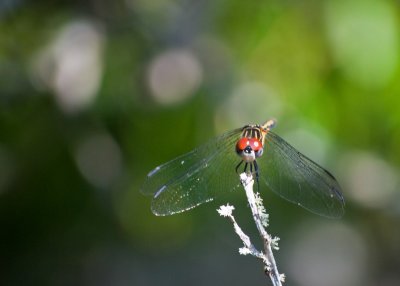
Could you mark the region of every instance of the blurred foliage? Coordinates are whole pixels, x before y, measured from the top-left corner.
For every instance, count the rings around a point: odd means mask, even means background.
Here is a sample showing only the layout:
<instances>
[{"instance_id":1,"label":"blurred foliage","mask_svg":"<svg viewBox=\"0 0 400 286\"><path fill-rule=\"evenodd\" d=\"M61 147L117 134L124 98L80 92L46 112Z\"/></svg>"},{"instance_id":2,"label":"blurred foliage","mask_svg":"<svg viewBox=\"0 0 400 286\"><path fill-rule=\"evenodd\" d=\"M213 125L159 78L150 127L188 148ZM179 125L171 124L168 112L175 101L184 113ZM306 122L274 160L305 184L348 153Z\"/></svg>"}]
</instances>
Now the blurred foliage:
<instances>
[{"instance_id":1,"label":"blurred foliage","mask_svg":"<svg viewBox=\"0 0 400 286\"><path fill-rule=\"evenodd\" d=\"M331 170L340 179L347 202L346 216L339 222L318 218L269 194L263 194L271 217L271 232L281 237L281 250L277 254L278 266L288 277L288 285L399 285L399 219L400 113L399 5L397 1L311 1L268 1L252 3L237 0L216 2L185 0L50 1L4 0L0 4L0 285L233 285L266 283L257 261L237 255L236 251L240 244L229 224L216 213L217 204L211 203L184 214L164 218L154 217L150 211L150 198L141 195L139 190L148 170L189 150L215 135L248 123L260 123L272 116L280 120L276 132L302 151ZM227 199L237 207L237 219L254 235L249 211L240 193Z\"/></svg>"}]
</instances>

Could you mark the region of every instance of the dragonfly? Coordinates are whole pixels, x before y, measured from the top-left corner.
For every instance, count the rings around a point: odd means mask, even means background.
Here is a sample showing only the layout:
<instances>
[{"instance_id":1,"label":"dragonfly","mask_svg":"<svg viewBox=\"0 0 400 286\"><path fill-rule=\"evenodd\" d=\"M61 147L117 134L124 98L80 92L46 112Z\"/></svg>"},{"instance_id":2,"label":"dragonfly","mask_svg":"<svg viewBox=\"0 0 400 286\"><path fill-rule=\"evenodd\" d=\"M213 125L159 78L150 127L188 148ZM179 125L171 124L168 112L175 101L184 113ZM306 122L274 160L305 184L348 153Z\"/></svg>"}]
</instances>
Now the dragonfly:
<instances>
[{"instance_id":1,"label":"dragonfly","mask_svg":"<svg viewBox=\"0 0 400 286\"><path fill-rule=\"evenodd\" d=\"M241 188L239 172L251 173L256 179L259 189L269 189L281 197L318 215L330 218L340 218L344 213L345 204L340 185L331 173L298 151L278 135L271 131L277 121L271 119L262 124L250 124L224 133L193 150L155 168L149 172L141 190L144 194L153 196L151 207L152 211L155 215L162 216L171 215L192 209L204 203L209 202L221 195Z\"/></svg>"}]
</instances>

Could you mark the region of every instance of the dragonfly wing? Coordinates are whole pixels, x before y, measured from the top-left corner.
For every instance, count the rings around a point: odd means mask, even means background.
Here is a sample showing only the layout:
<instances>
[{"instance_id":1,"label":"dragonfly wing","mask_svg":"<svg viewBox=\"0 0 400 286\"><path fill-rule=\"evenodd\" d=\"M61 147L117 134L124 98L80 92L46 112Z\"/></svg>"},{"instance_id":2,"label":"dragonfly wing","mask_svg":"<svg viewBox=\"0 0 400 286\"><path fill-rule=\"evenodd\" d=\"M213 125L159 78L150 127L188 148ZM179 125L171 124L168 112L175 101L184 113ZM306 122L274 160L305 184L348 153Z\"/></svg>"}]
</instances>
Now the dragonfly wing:
<instances>
[{"instance_id":1,"label":"dragonfly wing","mask_svg":"<svg viewBox=\"0 0 400 286\"><path fill-rule=\"evenodd\" d=\"M344 199L342 195L340 186L332 174L298 151L275 133L268 131L265 140L263 156L257 161L260 166L260 176L267 186L273 191L285 199L299 205L312 212L327 217L336 218L341 217L344 213Z\"/></svg>"},{"instance_id":2,"label":"dragonfly wing","mask_svg":"<svg viewBox=\"0 0 400 286\"><path fill-rule=\"evenodd\" d=\"M209 141L205 144L183 155L156 168L148 174L147 179L142 188L142 193L153 195L152 208L153 213L157 215L169 215L185 211L195 207L205 202L213 200L220 192L232 190L240 184L239 178L235 171L235 166L241 160L237 156L235 150L236 141L240 138L241 129L235 129Z\"/></svg>"}]
</instances>

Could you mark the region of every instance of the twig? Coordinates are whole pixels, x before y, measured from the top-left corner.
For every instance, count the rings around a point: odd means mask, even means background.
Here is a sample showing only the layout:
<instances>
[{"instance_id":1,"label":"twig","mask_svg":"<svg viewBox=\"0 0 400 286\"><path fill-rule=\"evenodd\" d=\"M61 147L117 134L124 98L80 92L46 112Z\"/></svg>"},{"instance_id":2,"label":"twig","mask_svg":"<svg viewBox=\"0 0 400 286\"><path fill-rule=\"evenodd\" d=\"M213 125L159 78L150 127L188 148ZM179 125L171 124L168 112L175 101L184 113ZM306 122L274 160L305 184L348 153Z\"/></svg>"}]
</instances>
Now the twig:
<instances>
[{"instance_id":1,"label":"twig","mask_svg":"<svg viewBox=\"0 0 400 286\"><path fill-rule=\"evenodd\" d=\"M278 237L272 238L265 229L268 224L268 216L262 203L262 199L258 195L253 193L254 180L251 174L242 173L240 176L241 182L245 190L248 202L252 212L254 220L264 245L264 252L257 250L251 242L249 237L240 228L232 214L234 207L229 205L221 206L218 210L219 214L222 216L228 217L233 223L235 231L245 246L239 249L239 253L243 255L250 254L262 260L264 264L265 273L269 276L274 286L282 286L285 277L284 274L279 274L274 256L272 250L273 249L278 250Z\"/></svg>"}]
</instances>

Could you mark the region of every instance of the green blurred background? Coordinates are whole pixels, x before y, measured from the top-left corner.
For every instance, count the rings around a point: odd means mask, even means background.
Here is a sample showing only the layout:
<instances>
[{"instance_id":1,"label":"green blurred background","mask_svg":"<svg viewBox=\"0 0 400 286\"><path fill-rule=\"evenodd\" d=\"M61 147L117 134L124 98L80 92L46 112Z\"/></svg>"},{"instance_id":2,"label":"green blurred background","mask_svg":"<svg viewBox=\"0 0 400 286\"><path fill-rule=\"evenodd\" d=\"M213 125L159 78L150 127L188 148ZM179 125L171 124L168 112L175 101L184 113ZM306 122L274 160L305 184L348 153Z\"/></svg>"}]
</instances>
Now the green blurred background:
<instances>
[{"instance_id":1,"label":"green blurred background","mask_svg":"<svg viewBox=\"0 0 400 286\"><path fill-rule=\"evenodd\" d=\"M219 217L215 209L228 201L236 206L235 217L244 230L260 245L243 194L234 194L226 200L209 203L186 213L169 217L154 217L150 210L150 198L140 195L139 188L149 170L225 131L250 123L261 123L273 117L278 119L277 133L301 151L333 172L342 185L346 201L346 213L342 220L324 219L288 203L269 193L262 193L271 218L269 232L281 238L280 249L276 254L279 269L287 275L287 285L400 285L400 177L400 72L399 63L400 8L398 1L270 1L120 0L114 1L78 0L1 0L0 5L0 285L264 285L268 283L258 260L237 254L241 244L228 220Z\"/></svg>"}]
</instances>

